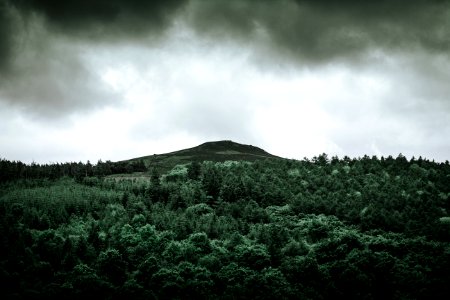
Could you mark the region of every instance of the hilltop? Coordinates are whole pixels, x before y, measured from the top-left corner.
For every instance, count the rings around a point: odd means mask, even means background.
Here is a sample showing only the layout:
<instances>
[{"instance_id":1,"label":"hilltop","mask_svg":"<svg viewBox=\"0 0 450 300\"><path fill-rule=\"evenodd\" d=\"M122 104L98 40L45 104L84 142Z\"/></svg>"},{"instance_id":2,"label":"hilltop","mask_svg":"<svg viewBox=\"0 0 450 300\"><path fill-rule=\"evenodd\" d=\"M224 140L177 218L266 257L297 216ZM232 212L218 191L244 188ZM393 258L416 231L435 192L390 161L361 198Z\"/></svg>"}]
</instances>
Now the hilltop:
<instances>
[{"instance_id":1,"label":"hilltop","mask_svg":"<svg viewBox=\"0 0 450 300\"><path fill-rule=\"evenodd\" d=\"M170 170L175 166L179 164L184 164L196 161L199 162L207 161L222 162L229 160L242 161L252 161L270 158L280 159L280 157L271 154L262 149L255 146L237 143L230 140L224 140L220 141L215 141L207 142L197 146L163 154L157 154L135 158L125 161L130 162L142 160L147 167L153 168L155 167L162 171Z\"/></svg>"}]
</instances>

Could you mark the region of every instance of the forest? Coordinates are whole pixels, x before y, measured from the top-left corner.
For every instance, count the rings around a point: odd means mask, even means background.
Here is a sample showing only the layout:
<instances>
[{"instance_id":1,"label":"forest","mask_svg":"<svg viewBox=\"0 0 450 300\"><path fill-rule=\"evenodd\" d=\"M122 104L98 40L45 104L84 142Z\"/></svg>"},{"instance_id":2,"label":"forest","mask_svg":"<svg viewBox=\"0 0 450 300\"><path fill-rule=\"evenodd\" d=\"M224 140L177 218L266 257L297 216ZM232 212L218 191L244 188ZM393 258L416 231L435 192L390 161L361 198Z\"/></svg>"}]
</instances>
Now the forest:
<instances>
[{"instance_id":1,"label":"forest","mask_svg":"<svg viewBox=\"0 0 450 300\"><path fill-rule=\"evenodd\" d=\"M116 163L100 161L96 163L28 164L0 159L0 282L2 299L66 298L133 299L381 299L450 299L450 164L419 158L406 159L403 155L384 157L337 158L322 154L311 159L295 160L269 158L255 161L195 162L178 165L166 173L140 161Z\"/></svg>"}]
</instances>

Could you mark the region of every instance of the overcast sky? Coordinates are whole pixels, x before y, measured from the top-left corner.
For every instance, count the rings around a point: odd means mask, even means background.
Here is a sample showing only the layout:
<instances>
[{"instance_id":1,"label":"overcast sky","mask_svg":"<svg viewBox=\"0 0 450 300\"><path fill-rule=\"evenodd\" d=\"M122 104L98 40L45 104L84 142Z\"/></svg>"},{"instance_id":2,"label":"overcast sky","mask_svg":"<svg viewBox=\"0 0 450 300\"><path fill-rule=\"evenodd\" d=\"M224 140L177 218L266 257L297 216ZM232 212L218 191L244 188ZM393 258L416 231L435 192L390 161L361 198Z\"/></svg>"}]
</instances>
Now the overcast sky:
<instances>
[{"instance_id":1,"label":"overcast sky","mask_svg":"<svg viewBox=\"0 0 450 300\"><path fill-rule=\"evenodd\" d=\"M120 160L192 147L207 141L225 139L258 146L275 155L299 159L322 154L356 157L366 154L382 156L403 154L409 158L413 156L444 161L450 157L450 0L382 0L376 1L340 0L221 1L205 0L168 1L120 0L0 0L0 158L40 163L74 161Z\"/></svg>"}]
</instances>

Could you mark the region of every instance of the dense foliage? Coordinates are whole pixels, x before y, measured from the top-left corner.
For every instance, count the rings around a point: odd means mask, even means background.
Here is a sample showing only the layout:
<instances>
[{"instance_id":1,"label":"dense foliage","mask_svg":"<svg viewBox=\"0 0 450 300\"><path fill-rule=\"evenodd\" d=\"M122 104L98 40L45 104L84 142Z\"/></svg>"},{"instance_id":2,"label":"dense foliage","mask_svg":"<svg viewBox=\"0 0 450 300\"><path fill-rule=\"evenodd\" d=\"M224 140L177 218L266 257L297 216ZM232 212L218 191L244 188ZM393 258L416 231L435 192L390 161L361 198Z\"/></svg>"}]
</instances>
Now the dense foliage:
<instances>
[{"instance_id":1,"label":"dense foliage","mask_svg":"<svg viewBox=\"0 0 450 300\"><path fill-rule=\"evenodd\" d=\"M337 159L322 155L311 160L298 161L277 159L251 162L197 163L178 166L165 175L153 170L146 176L113 177L101 172L87 172L86 168L98 169L99 165L87 167L77 163L80 171L75 175L68 171L53 177L44 171L35 176L20 170L37 168L3 160L1 165L0 204L0 285L5 298L80 297L161 299L174 298L215 299L272 298L319 299L346 297L360 299L407 299L450 298L450 165L421 159L408 160L403 156L383 158ZM44 170L53 170L50 164Z\"/></svg>"},{"instance_id":2,"label":"dense foliage","mask_svg":"<svg viewBox=\"0 0 450 300\"><path fill-rule=\"evenodd\" d=\"M65 176L74 178L79 181L88 176L103 176L117 174L139 172L148 171L143 160L114 162L109 161L103 162L100 159L96 165L92 165L89 161L85 164L81 162L62 163L50 164L43 164L33 163L28 165L19 161L11 161L4 159L0 159L0 183L23 179L56 179Z\"/></svg>"}]
</instances>

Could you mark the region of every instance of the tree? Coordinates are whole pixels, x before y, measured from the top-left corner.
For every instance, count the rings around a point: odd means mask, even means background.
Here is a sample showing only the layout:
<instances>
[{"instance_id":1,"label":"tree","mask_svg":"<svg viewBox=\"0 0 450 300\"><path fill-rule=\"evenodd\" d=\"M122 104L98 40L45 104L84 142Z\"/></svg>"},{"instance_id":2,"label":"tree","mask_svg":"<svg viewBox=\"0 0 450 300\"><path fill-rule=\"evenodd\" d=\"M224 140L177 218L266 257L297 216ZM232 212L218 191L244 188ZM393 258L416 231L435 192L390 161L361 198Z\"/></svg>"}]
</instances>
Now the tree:
<instances>
[{"instance_id":1,"label":"tree","mask_svg":"<svg viewBox=\"0 0 450 300\"><path fill-rule=\"evenodd\" d=\"M207 167L203 174L202 181L202 183L207 194L209 196L213 197L213 200L216 200L218 197L220 192L222 179L218 170L217 167L216 167L212 165Z\"/></svg>"},{"instance_id":2,"label":"tree","mask_svg":"<svg viewBox=\"0 0 450 300\"><path fill-rule=\"evenodd\" d=\"M211 278L211 272L205 268L197 266L189 262L183 262L178 265L177 269L180 276L183 280L182 286L183 298L190 299L208 299L212 298L212 292L213 282Z\"/></svg>"},{"instance_id":3,"label":"tree","mask_svg":"<svg viewBox=\"0 0 450 300\"><path fill-rule=\"evenodd\" d=\"M199 162L195 161L194 161L188 165L188 171L187 169L188 178L192 180L198 180L201 174L201 165Z\"/></svg>"},{"instance_id":4,"label":"tree","mask_svg":"<svg viewBox=\"0 0 450 300\"><path fill-rule=\"evenodd\" d=\"M113 285L118 286L124 283L126 279L126 271L127 265L118 250L114 249L108 249L105 251L101 252L98 258L97 263L99 274L102 275L110 281Z\"/></svg>"},{"instance_id":5,"label":"tree","mask_svg":"<svg viewBox=\"0 0 450 300\"><path fill-rule=\"evenodd\" d=\"M157 169L153 167L151 175L151 184L147 191L147 193L149 197L152 202L158 202L162 200L163 199L162 195L162 191L160 179L160 175Z\"/></svg>"},{"instance_id":6,"label":"tree","mask_svg":"<svg viewBox=\"0 0 450 300\"><path fill-rule=\"evenodd\" d=\"M94 269L85 264L79 264L74 267L70 278L70 282L73 287L76 298L87 297L87 298L92 297L103 299L110 297L112 292L112 288L111 284L105 281L99 277Z\"/></svg>"},{"instance_id":7,"label":"tree","mask_svg":"<svg viewBox=\"0 0 450 300\"><path fill-rule=\"evenodd\" d=\"M259 271L266 267L270 266L270 256L265 245L258 244L250 246L243 245L236 247L235 253L237 260L239 264L255 270Z\"/></svg>"},{"instance_id":8,"label":"tree","mask_svg":"<svg viewBox=\"0 0 450 300\"><path fill-rule=\"evenodd\" d=\"M155 287L159 296L158 298L163 299L174 299L178 298L182 296L182 291L183 279L179 274L178 270L171 268L161 268L153 275L151 281L151 285Z\"/></svg>"}]
</instances>

